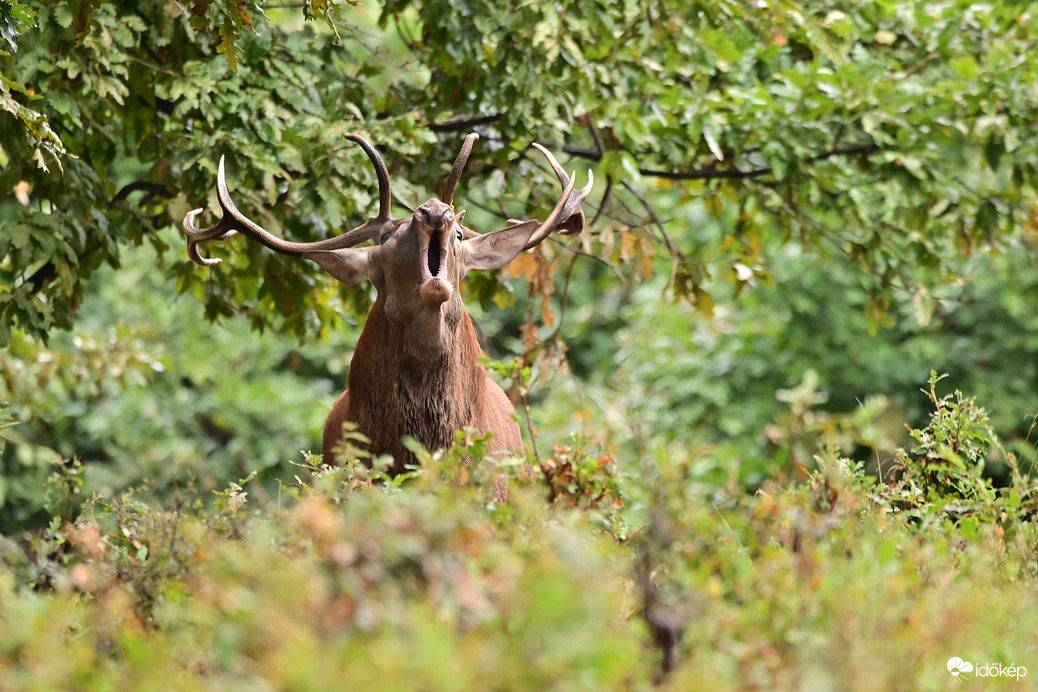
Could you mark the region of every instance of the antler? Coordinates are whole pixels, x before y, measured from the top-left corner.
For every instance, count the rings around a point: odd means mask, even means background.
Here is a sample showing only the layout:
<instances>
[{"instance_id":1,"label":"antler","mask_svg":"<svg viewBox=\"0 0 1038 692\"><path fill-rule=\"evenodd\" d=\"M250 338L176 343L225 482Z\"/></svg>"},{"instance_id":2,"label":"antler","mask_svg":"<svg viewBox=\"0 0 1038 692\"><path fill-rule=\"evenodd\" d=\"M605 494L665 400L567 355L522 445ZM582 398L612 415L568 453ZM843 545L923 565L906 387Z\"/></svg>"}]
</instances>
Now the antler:
<instances>
[{"instance_id":1,"label":"antler","mask_svg":"<svg viewBox=\"0 0 1038 692\"><path fill-rule=\"evenodd\" d=\"M590 193L594 182L593 174L589 169L587 184L579 190L575 190L574 180L568 175L553 155L545 147L533 142L534 147L540 151L547 159L564 189L552 212L538 227L530 237L523 250L530 249L541 242L554 231L558 230L565 235L577 234L583 229L585 222L582 205Z\"/></svg>"},{"instance_id":2,"label":"antler","mask_svg":"<svg viewBox=\"0 0 1038 692\"><path fill-rule=\"evenodd\" d=\"M474 144L479 138L478 133L470 133L466 138L452 168L450 175L445 183L441 197L441 201L448 205L453 207L453 197L455 189L470 155Z\"/></svg>"},{"instance_id":3,"label":"antler","mask_svg":"<svg viewBox=\"0 0 1038 692\"><path fill-rule=\"evenodd\" d=\"M218 199L224 215L216 225L201 229L194 226L194 220L203 209L192 210L184 217L183 228L187 236L188 254L191 260L203 266L209 266L219 263L221 259L201 257L197 244L210 240L224 240L240 232L250 236L264 245L280 253L298 256L304 253L326 251L352 247L375 237L386 223L393 221L390 212L392 197L388 171L384 160L369 142L359 134L349 133L346 138L360 145L374 166L379 186L379 214L359 226L337 237L315 242L301 243L287 241L270 233L249 219L239 211L230 198L225 179L224 156L220 158L218 169L217 184Z\"/></svg>"}]
</instances>

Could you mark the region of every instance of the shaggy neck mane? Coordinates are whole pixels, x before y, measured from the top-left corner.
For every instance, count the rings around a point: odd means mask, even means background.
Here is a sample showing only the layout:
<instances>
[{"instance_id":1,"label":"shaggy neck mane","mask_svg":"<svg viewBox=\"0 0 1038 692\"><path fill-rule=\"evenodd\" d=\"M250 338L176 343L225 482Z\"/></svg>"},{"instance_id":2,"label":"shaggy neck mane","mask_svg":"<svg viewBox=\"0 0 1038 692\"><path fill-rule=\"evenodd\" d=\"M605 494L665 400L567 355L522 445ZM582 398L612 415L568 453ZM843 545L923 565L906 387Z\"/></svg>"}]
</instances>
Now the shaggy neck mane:
<instances>
[{"instance_id":1,"label":"shaggy neck mane","mask_svg":"<svg viewBox=\"0 0 1038 692\"><path fill-rule=\"evenodd\" d=\"M430 450L453 445L455 429L474 425L477 413L484 407L487 380L484 367L478 362L482 354L470 316L463 309L454 329L447 321L441 321L438 339L426 334L427 344L416 343L408 331L414 331L414 323L401 325L388 319L381 304L375 302L356 348L348 380L352 409L362 414L356 422L360 430L371 439L370 449L377 454L390 454L396 459L395 470L403 470L404 465L414 463L414 457L402 444L403 435L411 435Z\"/></svg>"}]
</instances>

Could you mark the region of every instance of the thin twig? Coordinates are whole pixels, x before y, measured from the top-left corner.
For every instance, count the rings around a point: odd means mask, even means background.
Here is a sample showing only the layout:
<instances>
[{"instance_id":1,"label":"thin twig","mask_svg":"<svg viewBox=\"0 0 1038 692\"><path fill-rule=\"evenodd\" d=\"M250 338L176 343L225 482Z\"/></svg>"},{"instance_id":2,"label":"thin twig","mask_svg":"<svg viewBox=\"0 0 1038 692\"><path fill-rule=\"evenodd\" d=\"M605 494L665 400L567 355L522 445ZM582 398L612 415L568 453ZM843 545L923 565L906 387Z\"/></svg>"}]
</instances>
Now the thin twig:
<instances>
[{"instance_id":1,"label":"thin twig","mask_svg":"<svg viewBox=\"0 0 1038 692\"><path fill-rule=\"evenodd\" d=\"M684 180L753 179L771 174L774 170L768 166L757 167L746 170L735 168L718 168L716 164L699 169L670 171L650 168L639 168L638 173L643 176L671 180ZM875 142L856 146L833 149L808 157L803 161L811 163L837 157L872 154L879 151L880 147ZM573 156L590 160L600 161L603 154L591 149L567 146L562 151Z\"/></svg>"}]
</instances>

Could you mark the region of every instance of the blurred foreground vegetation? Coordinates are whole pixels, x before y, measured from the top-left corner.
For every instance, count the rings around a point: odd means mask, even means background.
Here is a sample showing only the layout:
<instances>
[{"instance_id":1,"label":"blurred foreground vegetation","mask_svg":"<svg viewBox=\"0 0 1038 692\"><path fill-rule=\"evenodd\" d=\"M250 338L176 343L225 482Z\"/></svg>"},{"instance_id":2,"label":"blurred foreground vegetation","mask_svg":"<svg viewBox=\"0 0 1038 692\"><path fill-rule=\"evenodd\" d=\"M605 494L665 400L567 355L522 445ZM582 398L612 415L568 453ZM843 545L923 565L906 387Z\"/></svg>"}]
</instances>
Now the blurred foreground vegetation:
<instances>
[{"instance_id":1,"label":"blurred foreground vegetation","mask_svg":"<svg viewBox=\"0 0 1038 692\"><path fill-rule=\"evenodd\" d=\"M484 441L461 435L455 449L423 457L422 469L406 479L390 480L358 461L332 469L309 457L274 497L258 499L244 480L219 490L208 509L187 486L165 507L142 501L135 491L89 498L79 514L55 517L46 530L0 544L0 666L5 690L210 689L326 690L331 683L366 690L436 690L841 689L949 689L958 682L944 667L950 657L1025 671L1038 654L1034 620L1038 613L1038 496L994 435L985 410L957 392L939 397L934 374L926 391L932 410L928 426L913 431L914 445L897 451L898 481L877 483L847 458L818 456L818 469L797 482L768 481L750 495L733 480L720 484L696 458L660 454L631 474L591 445L556 446L540 463L532 457L499 462L484 457ZM47 481L55 510L82 488L90 470L72 464ZM1007 486L996 489L982 477L985 460L998 457L1012 469Z\"/></svg>"}]
</instances>

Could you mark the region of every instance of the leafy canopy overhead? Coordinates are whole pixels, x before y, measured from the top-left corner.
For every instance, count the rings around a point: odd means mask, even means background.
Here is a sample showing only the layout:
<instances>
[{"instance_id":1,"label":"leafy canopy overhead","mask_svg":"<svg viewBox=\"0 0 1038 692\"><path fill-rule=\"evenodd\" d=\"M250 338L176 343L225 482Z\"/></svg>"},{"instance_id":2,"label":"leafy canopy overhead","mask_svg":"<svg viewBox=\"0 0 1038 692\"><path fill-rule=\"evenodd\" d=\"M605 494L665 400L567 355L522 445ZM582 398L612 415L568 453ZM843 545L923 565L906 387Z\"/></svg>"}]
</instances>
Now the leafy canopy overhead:
<instances>
[{"instance_id":1,"label":"leafy canopy overhead","mask_svg":"<svg viewBox=\"0 0 1038 692\"><path fill-rule=\"evenodd\" d=\"M1034 5L1005 2L865 2L836 11L830 3L660 2L444 3L386 0L377 19L368 8L330 0L265 13L261 2L0 2L0 261L0 345L8 342L12 327L37 336L71 325L87 278L102 263L118 264L121 248L148 240L162 250L190 207L214 208L215 161L225 153L237 204L272 230L297 240L326 237L370 215L374 185L362 153L342 140L347 131L363 132L386 154L404 205L437 190L466 131L483 134L461 191L472 221L488 231L509 216L526 217L549 205L556 188L525 150L533 140L570 155L569 168L592 166L600 183L592 204L593 228L580 249L641 274L652 270L651 257L670 263L671 288L709 312L714 282L748 283L768 277L767 237L803 244L814 257L841 256L861 264L873 322L882 324L892 294L914 295L923 321L932 311L931 287L952 277L962 256L1031 246L1038 238L1034 198L1038 151L1033 132L1038 94L1034 55L1038 18ZM165 258L184 288L204 295L209 318L244 311L256 327L275 325L299 334L321 332L336 323L341 301L309 265L274 256L249 243L234 243L219 270L205 272L185 263L180 246ZM367 298L363 290L345 294L358 309Z\"/></svg>"}]
</instances>

